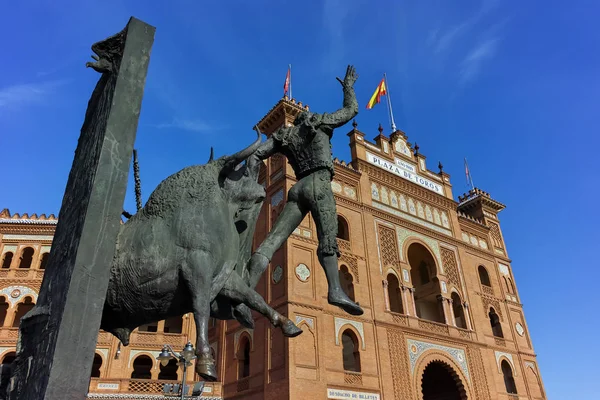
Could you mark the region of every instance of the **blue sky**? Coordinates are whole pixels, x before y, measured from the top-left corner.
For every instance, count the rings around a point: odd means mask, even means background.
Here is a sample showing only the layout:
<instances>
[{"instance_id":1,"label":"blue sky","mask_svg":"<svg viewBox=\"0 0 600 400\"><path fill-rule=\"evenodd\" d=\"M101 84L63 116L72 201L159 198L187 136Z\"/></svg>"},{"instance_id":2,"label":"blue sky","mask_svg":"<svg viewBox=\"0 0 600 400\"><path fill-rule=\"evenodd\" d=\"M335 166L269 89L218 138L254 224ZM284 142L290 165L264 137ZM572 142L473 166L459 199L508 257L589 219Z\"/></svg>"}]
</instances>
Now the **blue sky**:
<instances>
[{"instance_id":1,"label":"blue sky","mask_svg":"<svg viewBox=\"0 0 600 400\"><path fill-rule=\"evenodd\" d=\"M84 67L92 43L122 30L131 14L157 27L137 136L144 200L161 179L185 166L206 161L212 144L217 155L232 153L253 140L252 126L279 100L288 63L293 64L293 95L317 111L332 111L341 105L341 92L335 76L343 77L347 63L355 64L359 77L356 88L361 110L356 122L369 139L376 136L379 122L389 131L384 104L367 111L363 107L386 71L397 125L418 143L432 169L440 159L453 179L455 197L466 191L462 157L468 158L475 184L508 206L500 215L518 287L549 399L596 399L598 346L595 295L600 276L593 250L598 244L597 163L600 87L597 17L600 7L595 1L557 2L473 0L459 1L369 1L365 0L196 2L192 1L30 1L3 3L0 7L0 34L4 39L0 70L0 169L3 173L0 208L8 207L13 212L58 213L88 99L100 74ZM333 142L335 156L349 161L348 126L337 130ZM132 190L125 205L129 211L136 209Z\"/></svg>"}]
</instances>

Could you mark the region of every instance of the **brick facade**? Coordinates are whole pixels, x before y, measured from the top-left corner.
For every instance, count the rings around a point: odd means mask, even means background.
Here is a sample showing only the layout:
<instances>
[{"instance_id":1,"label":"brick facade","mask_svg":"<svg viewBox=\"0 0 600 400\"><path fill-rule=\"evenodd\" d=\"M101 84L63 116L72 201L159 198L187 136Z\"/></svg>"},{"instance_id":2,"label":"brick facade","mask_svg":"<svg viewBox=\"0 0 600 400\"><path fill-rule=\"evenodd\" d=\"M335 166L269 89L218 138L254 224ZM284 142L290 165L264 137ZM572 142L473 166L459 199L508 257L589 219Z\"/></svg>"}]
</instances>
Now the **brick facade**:
<instances>
[{"instance_id":1,"label":"brick facade","mask_svg":"<svg viewBox=\"0 0 600 400\"><path fill-rule=\"evenodd\" d=\"M366 310L363 316L354 317L327 303L327 283L316 254L317 245L314 221L308 216L274 256L257 289L271 305L297 323L305 332L296 338L288 339L255 312L256 328L252 331L242 327L235 321L214 321L209 333L222 382L208 385L204 396L228 399L484 399L545 399L545 393L497 214L505 207L487 193L476 188L454 201L449 174L428 170L425 158L401 130L384 137L381 131L371 143L354 123L349 134L352 162L335 161L336 174L332 183L339 215L340 276L345 290ZM140 398L161 392L159 380L179 379L182 372L161 368L155 359L164 342L179 348L195 336L191 315L184 315L181 321L163 321L133 333L129 347L120 347L117 340L103 331L99 334L97 357L103 361L90 385L90 397L113 398ZM39 268L43 254L49 249L56 218L10 214L6 209L0 216L0 253L14 252L10 267L0 269L0 293L8 305L0 335L1 359L15 349L17 328L11 328L15 313L28 294L34 302L44 272ZM295 181L290 165L279 155L266 161L260 177L268 192L257 226L255 246L262 241L282 209L288 192ZM283 124L289 124L307 106L282 98L258 124L267 135ZM134 363L144 354L151 363L148 379L140 379L145 370L137 364L139 375L134 374ZM30 268L18 268L25 247L34 249ZM195 379L191 371L187 379L191 382Z\"/></svg>"}]
</instances>

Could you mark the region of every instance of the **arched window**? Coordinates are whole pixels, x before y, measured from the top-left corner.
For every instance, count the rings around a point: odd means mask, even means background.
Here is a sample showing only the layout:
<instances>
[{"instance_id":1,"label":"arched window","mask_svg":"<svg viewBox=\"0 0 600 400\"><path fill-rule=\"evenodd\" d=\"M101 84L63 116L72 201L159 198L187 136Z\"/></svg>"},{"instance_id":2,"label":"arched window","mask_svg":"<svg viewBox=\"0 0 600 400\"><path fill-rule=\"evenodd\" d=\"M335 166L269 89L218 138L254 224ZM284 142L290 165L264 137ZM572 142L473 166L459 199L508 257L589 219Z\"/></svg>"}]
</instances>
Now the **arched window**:
<instances>
[{"instance_id":1,"label":"arched window","mask_svg":"<svg viewBox=\"0 0 600 400\"><path fill-rule=\"evenodd\" d=\"M44 253L41 258L40 263L39 269L41 270L45 270L46 266L48 262L49 257L49 253Z\"/></svg>"},{"instance_id":2,"label":"arched window","mask_svg":"<svg viewBox=\"0 0 600 400\"><path fill-rule=\"evenodd\" d=\"M30 268L32 263L34 253L34 249L30 247L26 247L22 252L22 254L20 260L19 268Z\"/></svg>"},{"instance_id":3,"label":"arched window","mask_svg":"<svg viewBox=\"0 0 600 400\"><path fill-rule=\"evenodd\" d=\"M162 364L160 364L160 371L158 377L159 380L178 380L177 372L178 370L178 364L177 360L173 359L171 359L166 366L162 366Z\"/></svg>"},{"instance_id":4,"label":"arched window","mask_svg":"<svg viewBox=\"0 0 600 400\"><path fill-rule=\"evenodd\" d=\"M7 302L5 297L1 295L0 300L0 327L4 326L4 325L6 321L7 312L9 308L9 304Z\"/></svg>"},{"instance_id":5,"label":"arched window","mask_svg":"<svg viewBox=\"0 0 600 400\"><path fill-rule=\"evenodd\" d=\"M25 298L23 302L18 304L17 307L12 326L17 328L20 324L20 319L31 310L34 306L35 305L31 297L27 296Z\"/></svg>"},{"instance_id":6,"label":"arched window","mask_svg":"<svg viewBox=\"0 0 600 400\"><path fill-rule=\"evenodd\" d=\"M503 279L505 283L505 286L507 293L512 294L514 294L515 293L514 286L510 277L508 277L504 276Z\"/></svg>"},{"instance_id":7,"label":"arched window","mask_svg":"<svg viewBox=\"0 0 600 400\"><path fill-rule=\"evenodd\" d=\"M347 371L357 372L361 372L360 356L358 344L358 340L356 336L352 330L346 329L342 334L343 369Z\"/></svg>"},{"instance_id":8,"label":"arched window","mask_svg":"<svg viewBox=\"0 0 600 400\"><path fill-rule=\"evenodd\" d=\"M354 291L353 278L351 274L349 273L348 268L343 264L340 268L339 273L340 283L344 291L348 296L351 300L355 301L355 295Z\"/></svg>"},{"instance_id":9,"label":"arched window","mask_svg":"<svg viewBox=\"0 0 600 400\"><path fill-rule=\"evenodd\" d=\"M503 360L501 363L501 367L505 384L506 392L510 394L517 394L516 386L511 367L507 361Z\"/></svg>"},{"instance_id":10,"label":"arched window","mask_svg":"<svg viewBox=\"0 0 600 400\"><path fill-rule=\"evenodd\" d=\"M250 341L247 335L243 335L240 340L237 358L238 358L238 379L248 377L250 374Z\"/></svg>"},{"instance_id":11,"label":"arched window","mask_svg":"<svg viewBox=\"0 0 600 400\"><path fill-rule=\"evenodd\" d=\"M403 313L402 295L398 279L394 274L391 273L387 275L388 289L388 296L390 307L390 311L398 313Z\"/></svg>"},{"instance_id":12,"label":"arched window","mask_svg":"<svg viewBox=\"0 0 600 400\"><path fill-rule=\"evenodd\" d=\"M2 264L2 268L9 268L12 262L13 256L14 254L11 252L6 252L3 257Z\"/></svg>"},{"instance_id":13,"label":"arched window","mask_svg":"<svg viewBox=\"0 0 600 400\"><path fill-rule=\"evenodd\" d=\"M14 352L8 352L2 359L2 365L10 365L14 361L16 357L16 353Z\"/></svg>"},{"instance_id":14,"label":"arched window","mask_svg":"<svg viewBox=\"0 0 600 400\"><path fill-rule=\"evenodd\" d=\"M460 296L454 291L451 296L453 310L455 321L456 326L463 329L467 329L465 318L464 310Z\"/></svg>"},{"instance_id":15,"label":"arched window","mask_svg":"<svg viewBox=\"0 0 600 400\"><path fill-rule=\"evenodd\" d=\"M338 223L338 230L337 237L344 240L348 241L350 240L349 233L349 229L348 224L344 218L338 215L337 219Z\"/></svg>"},{"instance_id":16,"label":"arched window","mask_svg":"<svg viewBox=\"0 0 600 400\"><path fill-rule=\"evenodd\" d=\"M131 379L152 379L151 372L153 366L153 360L149 356L145 355L140 355L134 360L133 365L133 371L131 375Z\"/></svg>"},{"instance_id":17,"label":"arched window","mask_svg":"<svg viewBox=\"0 0 600 400\"><path fill-rule=\"evenodd\" d=\"M503 338L503 334L501 324L498 315L494 309L495 308L490 308L489 315L488 313L493 334L496 337Z\"/></svg>"},{"instance_id":18,"label":"arched window","mask_svg":"<svg viewBox=\"0 0 600 400\"><path fill-rule=\"evenodd\" d=\"M91 377L100 378L100 371L102 364L102 358L97 352L94 356L92 368Z\"/></svg>"},{"instance_id":19,"label":"arched window","mask_svg":"<svg viewBox=\"0 0 600 400\"><path fill-rule=\"evenodd\" d=\"M16 352L9 352L3 357L2 361L2 365L7 367L11 365L14 360L16 356ZM10 379L11 369L9 368L2 368L0 375L0 379L2 379L2 381L6 382Z\"/></svg>"},{"instance_id":20,"label":"arched window","mask_svg":"<svg viewBox=\"0 0 600 400\"><path fill-rule=\"evenodd\" d=\"M164 333L182 334L183 317L182 316L178 316L176 317L172 317L165 320L164 327Z\"/></svg>"},{"instance_id":21,"label":"arched window","mask_svg":"<svg viewBox=\"0 0 600 400\"><path fill-rule=\"evenodd\" d=\"M409 263L411 268L411 281L415 290L414 295L417 317L440 323L446 323L443 305L438 299L441 294L441 287L435 280L437 271L435 259L431 252L423 245L419 243L412 243L408 248L407 254Z\"/></svg>"},{"instance_id":22,"label":"arched window","mask_svg":"<svg viewBox=\"0 0 600 400\"><path fill-rule=\"evenodd\" d=\"M486 269L482 266L481 265L478 267L478 271L481 284L485 286L491 287L491 285L488 273Z\"/></svg>"}]
</instances>

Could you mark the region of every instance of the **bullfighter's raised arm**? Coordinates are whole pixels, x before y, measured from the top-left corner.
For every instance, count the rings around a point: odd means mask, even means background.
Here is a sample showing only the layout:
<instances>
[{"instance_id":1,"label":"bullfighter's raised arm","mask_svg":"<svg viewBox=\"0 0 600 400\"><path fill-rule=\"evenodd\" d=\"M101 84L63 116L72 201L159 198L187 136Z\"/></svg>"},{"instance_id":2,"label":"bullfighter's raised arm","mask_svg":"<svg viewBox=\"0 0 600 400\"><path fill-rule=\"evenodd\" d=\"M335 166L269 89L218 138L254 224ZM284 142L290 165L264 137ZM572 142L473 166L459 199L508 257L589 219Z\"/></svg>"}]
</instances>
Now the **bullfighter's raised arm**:
<instances>
[{"instance_id":1,"label":"bullfighter's raised arm","mask_svg":"<svg viewBox=\"0 0 600 400\"><path fill-rule=\"evenodd\" d=\"M321 124L328 125L332 128L336 128L342 126L348 122L358 114L358 104L353 86L358 76L353 66L348 65L345 77L343 81L339 78L335 78L342 84L344 96L343 103L343 108L340 109L331 114L327 113L323 114Z\"/></svg>"},{"instance_id":2,"label":"bullfighter's raised arm","mask_svg":"<svg viewBox=\"0 0 600 400\"><path fill-rule=\"evenodd\" d=\"M258 148L247 160L248 171L253 171L257 168L259 168L261 162L279 151L278 145L272 134L266 141L261 144ZM254 129L258 131L258 126Z\"/></svg>"}]
</instances>

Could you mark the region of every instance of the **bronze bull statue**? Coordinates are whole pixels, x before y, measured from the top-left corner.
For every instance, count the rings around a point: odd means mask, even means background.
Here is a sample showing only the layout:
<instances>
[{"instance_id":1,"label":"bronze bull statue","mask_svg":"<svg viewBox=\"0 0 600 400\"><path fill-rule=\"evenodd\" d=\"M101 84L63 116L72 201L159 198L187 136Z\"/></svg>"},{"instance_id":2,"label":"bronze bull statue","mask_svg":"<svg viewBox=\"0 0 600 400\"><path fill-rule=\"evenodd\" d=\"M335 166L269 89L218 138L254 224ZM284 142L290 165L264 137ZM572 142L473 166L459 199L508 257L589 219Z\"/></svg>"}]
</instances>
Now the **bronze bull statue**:
<instances>
[{"instance_id":1,"label":"bronze bull statue","mask_svg":"<svg viewBox=\"0 0 600 400\"><path fill-rule=\"evenodd\" d=\"M262 297L243 281L241 271L250 257L252 236L260 208L265 197L265 189L257 182L259 169L247 170L247 166L236 168L256 150L261 142L261 133L256 129L258 137L254 143L238 153L213 160L212 153L208 164L187 167L163 180L151 195L144 207L123 224L120 231L100 328L114 334L124 345L128 345L131 331L145 324L193 312L196 328L196 372L206 380L213 381L217 379L215 362L211 355L208 339L208 320L210 316L220 319L234 319L233 307L242 303L263 315L274 325L281 328L285 336L292 337L303 332L291 321L268 306ZM253 326L253 321L240 319L245 326Z\"/></svg>"}]
</instances>

